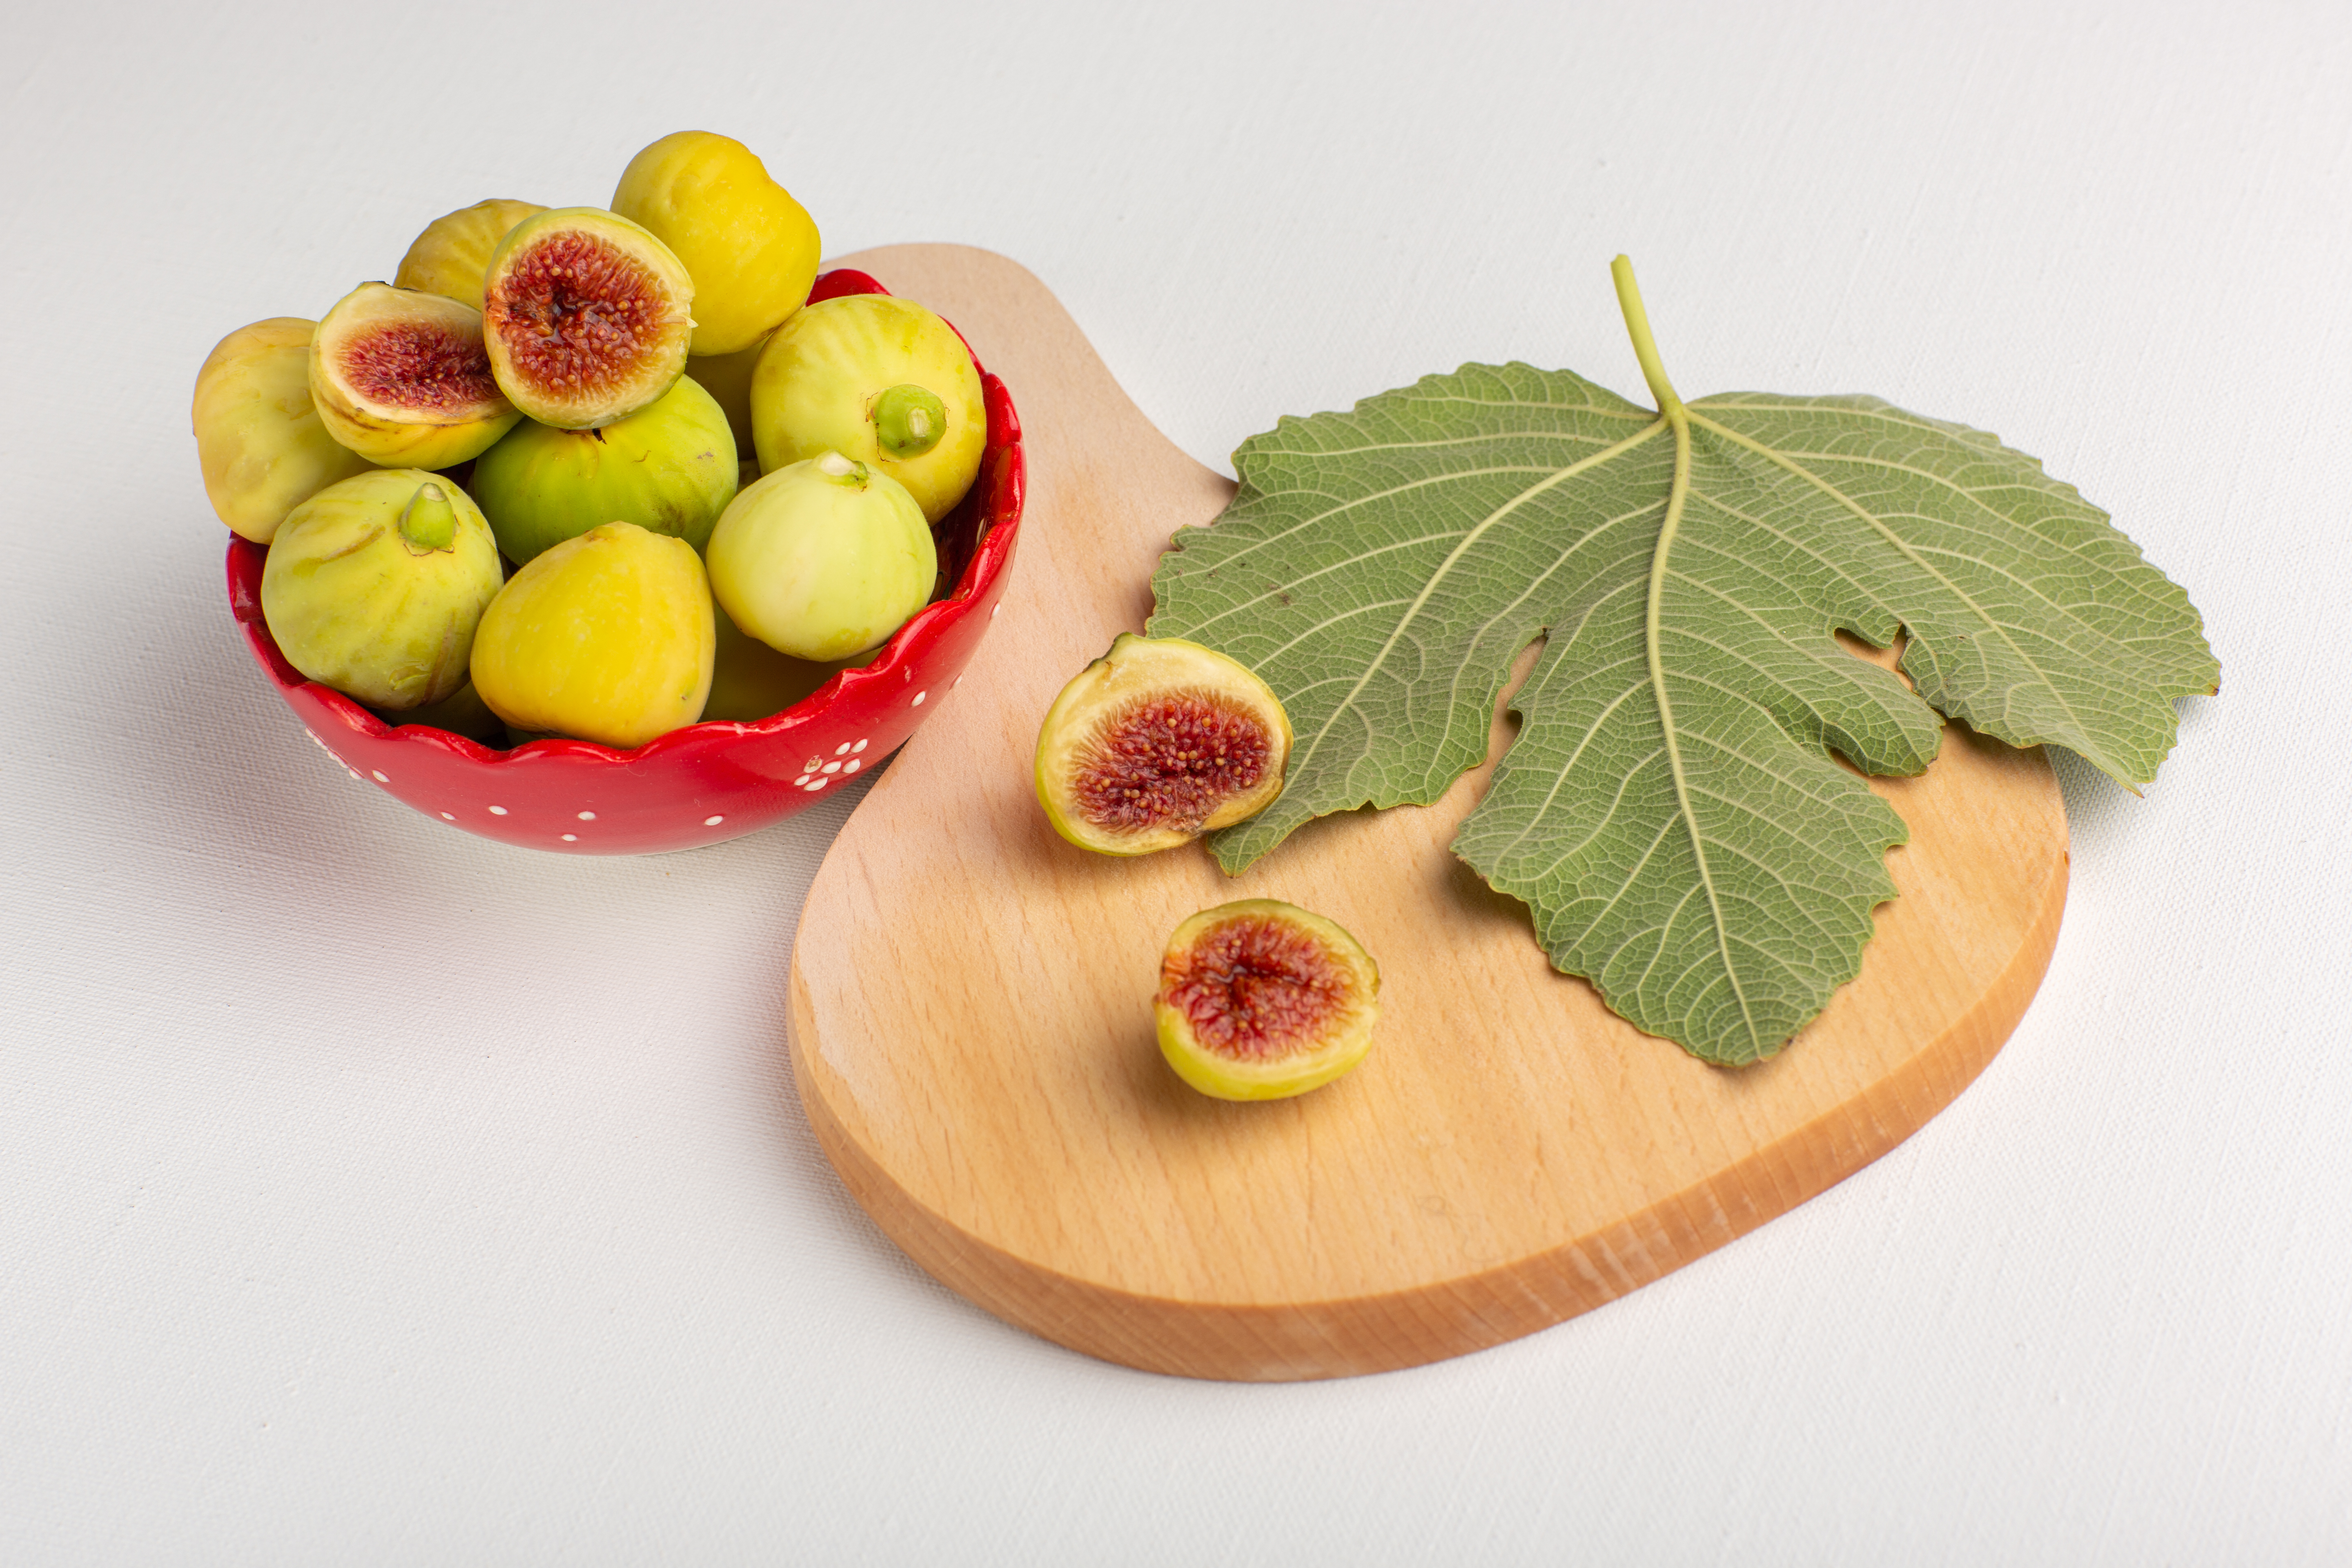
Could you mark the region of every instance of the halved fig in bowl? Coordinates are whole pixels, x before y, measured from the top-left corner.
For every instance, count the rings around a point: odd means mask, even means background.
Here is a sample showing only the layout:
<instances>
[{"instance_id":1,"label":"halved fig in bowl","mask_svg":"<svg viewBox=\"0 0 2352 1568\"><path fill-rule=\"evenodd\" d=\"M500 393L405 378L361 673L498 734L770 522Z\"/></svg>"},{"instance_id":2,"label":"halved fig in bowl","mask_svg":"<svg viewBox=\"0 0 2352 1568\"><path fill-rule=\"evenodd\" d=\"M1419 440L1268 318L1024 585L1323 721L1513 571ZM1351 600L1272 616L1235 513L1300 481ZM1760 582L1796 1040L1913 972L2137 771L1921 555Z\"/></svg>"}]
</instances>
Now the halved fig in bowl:
<instances>
[{"instance_id":1,"label":"halved fig in bowl","mask_svg":"<svg viewBox=\"0 0 2352 1568\"><path fill-rule=\"evenodd\" d=\"M1039 800L1056 832L1079 847L1114 855L1142 855L1175 847L1255 814L1280 795L1292 731L1282 704L1262 679L1236 660L1196 643L1121 634L1108 651L1066 686L1045 715L1036 752L1035 782Z\"/></svg>"},{"instance_id":2,"label":"halved fig in bowl","mask_svg":"<svg viewBox=\"0 0 2352 1568\"><path fill-rule=\"evenodd\" d=\"M490 364L499 385L520 409L541 423L566 429L600 428L647 405L668 391L684 371L692 332L693 283L684 266L661 240L638 225L602 208L571 207L541 212L519 222L500 241L485 274L483 318Z\"/></svg>"},{"instance_id":3,"label":"halved fig in bowl","mask_svg":"<svg viewBox=\"0 0 2352 1568\"><path fill-rule=\"evenodd\" d=\"M440 295L370 281L339 301L319 323L311 341L308 381L321 423L335 441L376 465L441 470L478 457L516 424L520 414L499 389L486 353L480 311Z\"/></svg>"},{"instance_id":4,"label":"halved fig in bowl","mask_svg":"<svg viewBox=\"0 0 2352 1568\"><path fill-rule=\"evenodd\" d=\"M1246 900L1222 905L1191 916L1175 930L1164 952L1155 1006L1160 1047L1170 1065L1192 1088L1215 1098L1241 1100L1287 1098L1326 1084L1357 1066L1369 1050L1378 1013L1379 974L1373 960L1347 931L1318 914L1277 900Z\"/></svg>"},{"instance_id":5,"label":"halved fig in bowl","mask_svg":"<svg viewBox=\"0 0 2352 1568\"><path fill-rule=\"evenodd\" d=\"M416 721L417 712L384 718L294 668L269 633L259 597L268 550L246 537L231 537L226 561L228 602L257 666L307 731L337 764L435 821L509 845L570 855L664 853L732 839L825 802L879 764L948 699L1003 605L1020 538L1026 486L1026 448L1014 401L1000 379L984 374L989 437L982 482L940 533L940 549L951 592L923 608L876 654L824 669L814 693L797 686L775 700L787 705L761 718L744 710L671 731L634 751L573 739L540 740L503 748ZM882 290L871 275L844 268L818 279L818 298Z\"/></svg>"}]
</instances>

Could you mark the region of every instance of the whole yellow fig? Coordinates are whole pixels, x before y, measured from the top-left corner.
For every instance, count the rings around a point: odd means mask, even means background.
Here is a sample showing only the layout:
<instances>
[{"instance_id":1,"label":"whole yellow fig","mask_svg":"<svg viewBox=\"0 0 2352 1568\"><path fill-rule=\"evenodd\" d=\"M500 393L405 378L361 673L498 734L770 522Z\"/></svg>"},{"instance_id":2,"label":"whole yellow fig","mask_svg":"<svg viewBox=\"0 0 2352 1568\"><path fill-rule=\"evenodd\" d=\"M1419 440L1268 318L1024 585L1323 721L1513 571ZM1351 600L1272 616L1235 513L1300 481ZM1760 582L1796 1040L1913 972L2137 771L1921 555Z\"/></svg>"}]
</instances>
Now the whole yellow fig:
<instances>
[{"instance_id":1,"label":"whole yellow fig","mask_svg":"<svg viewBox=\"0 0 2352 1568\"><path fill-rule=\"evenodd\" d=\"M610 208L651 231L673 250L692 276L695 324L690 351L695 355L724 355L750 348L803 304L816 275L822 249L818 228L803 205L770 176L761 160L740 142L710 132L681 132L660 139L638 153L623 174Z\"/></svg>"},{"instance_id":2,"label":"whole yellow fig","mask_svg":"<svg viewBox=\"0 0 2352 1568\"><path fill-rule=\"evenodd\" d=\"M520 220L546 209L542 205L513 199L492 198L436 218L415 239L400 264L394 281L395 287L422 290L458 300L478 310L483 307L485 274L490 257L504 236Z\"/></svg>"},{"instance_id":3,"label":"whole yellow fig","mask_svg":"<svg viewBox=\"0 0 2352 1568\"><path fill-rule=\"evenodd\" d=\"M754 369L751 397L757 458L765 474L832 450L870 466L906 487L929 522L938 523L971 488L985 453L987 424L982 384L970 353L951 326L912 300L865 294L821 301L796 313L769 339Z\"/></svg>"},{"instance_id":4,"label":"whole yellow fig","mask_svg":"<svg viewBox=\"0 0 2352 1568\"><path fill-rule=\"evenodd\" d=\"M242 537L266 545L296 505L328 486L373 466L333 439L321 422L309 387L310 345L316 323L304 319L278 318L255 323L230 333L210 353L196 379L192 416L206 495L223 521Z\"/></svg>"},{"instance_id":5,"label":"whole yellow fig","mask_svg":"<svg viewBox=\"0 0 2352 1568\"><path fill-rule=\"evenodd\" d=\"M629 749L699 719L711 684L716 640L708 578L692 545L627 522L612 522L553 545L520 569L484 615L473 647L471 672L476 691L511 730L561 734Z\"/></svg>"},{"instance_id":6,"label":"whole yellow fig","mask_svg":"<svg viewBox=\"0 0 2352 1568\"><path fill-rule=\"evenodd\" d=\"M260 586L265 620L282 654L302 674L385 712L404 712L449 698L464 685L478 620L500 589L501 568L488 521L460 489L435 474L416 469L377 469L341 480L297 506L272 540Z\"/></svg>"}]
</instances>

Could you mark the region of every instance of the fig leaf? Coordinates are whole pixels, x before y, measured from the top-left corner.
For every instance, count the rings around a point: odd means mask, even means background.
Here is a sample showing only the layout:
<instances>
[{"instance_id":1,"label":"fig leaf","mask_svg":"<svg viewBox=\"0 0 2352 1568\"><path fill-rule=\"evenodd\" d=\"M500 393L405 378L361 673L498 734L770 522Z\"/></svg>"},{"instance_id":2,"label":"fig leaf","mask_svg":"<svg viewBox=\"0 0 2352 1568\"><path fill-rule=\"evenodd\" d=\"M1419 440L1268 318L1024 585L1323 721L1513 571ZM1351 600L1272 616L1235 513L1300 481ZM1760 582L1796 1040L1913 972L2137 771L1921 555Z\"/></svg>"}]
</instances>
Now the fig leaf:
<instances>
[{"instance_id":1,"label":"fig leaf","mask_svg":"<svg viewBox=\"0 0 2352 1568\"><path fill-rule=\"evenodd\" d=\"M1919 773L1936 755L1943 713L2011 744L2068 747L2127 786L2151 780L2177 732L2172 698L2217 690L2218 667L2189 600L2074 489L1991 436L1863 396L1716 395L1684 404L1665 378L1628 264L1619 258L1619 300L1658 407L1647 409L1569 372L1474 364L1252 437L1235 452L1239 493L1213 527L1180 531L1155 574L1151 636L1202 642L1254 668L1284 702L1297 733L1286 791L1270 807L1208 841L1225 870L1239 872L1310 818L1366 805L1430 804L1486 755L1490 715L1516 655L1540 637L1545 649L1511 704L1523 728L1453 847L1496 889L1525 900L1556 968L1589 978L1621 1016L1712 1062L1738 1065L1775 1054L1859 970L1874 906L1895 896L1884 852L1908 837L1903 820L1830 753L1874 774ZM1839 629L1884 648L1904 636L1903 680L1841 648Z\"/></svg>"}]
</instances>

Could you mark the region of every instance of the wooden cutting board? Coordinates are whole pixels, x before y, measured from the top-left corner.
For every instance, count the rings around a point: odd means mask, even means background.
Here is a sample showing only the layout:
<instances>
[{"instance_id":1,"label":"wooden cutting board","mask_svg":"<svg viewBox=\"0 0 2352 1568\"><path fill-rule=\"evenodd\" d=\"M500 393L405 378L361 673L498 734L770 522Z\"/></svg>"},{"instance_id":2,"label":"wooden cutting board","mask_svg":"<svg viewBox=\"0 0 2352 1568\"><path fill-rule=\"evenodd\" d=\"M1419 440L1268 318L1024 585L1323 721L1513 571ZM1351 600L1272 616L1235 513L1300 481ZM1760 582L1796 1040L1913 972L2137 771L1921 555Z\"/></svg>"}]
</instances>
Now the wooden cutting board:
<instances>
[{"instance_id":1,"label":"wooden cutting board","mask_svg":"<svg viewBox=\"0 0 2352 1568\"><path fill-rule=\"evenodd\" d=\"M2063 908L2069 857L2062 798L2045 761L1952 726L1927 775L1871 782L1912 829L1889 863L1902 896L1881 909L1860 976L1779 1058L1740 1071L1712 1068L1609 1014L1586 983L1551 971L1517 902L1492 892L1446 848L1486 783L1483 767L1433 806L1327 817L1230 880L1198 846L1136 861L1087 855L1057 837L1034 803L1030 769L1040 718L1063 682L1150 613L1149 574L1175 528L1212 521L1234 488L1174 448L1146 421L1041 282L1007 259L972 248L913 245L844 258L952 320L1013 393L1029 442L1029 497L1011 591L977 658L854 814L813 882L793 953L792 1056L810 1122L849 1189L885 1232L935 1277L1005 1320L1087 1353L1150 1370L1226 1379L1304 1379L1404 1367L1502 1342L1582 1312L1666 1273L1809 1198L1890 1149L1948 1103L1990 1059L2023 1012L2049 961ZM1183 1087L1158 1055L1150 1001L1167 934L1198 908L1257 895L1304 904L1354 931L1382 968L1382 1020L1366 1065L1334 1085L1289 1101L1229 1105Z\"/></svg>"}]
</instances>

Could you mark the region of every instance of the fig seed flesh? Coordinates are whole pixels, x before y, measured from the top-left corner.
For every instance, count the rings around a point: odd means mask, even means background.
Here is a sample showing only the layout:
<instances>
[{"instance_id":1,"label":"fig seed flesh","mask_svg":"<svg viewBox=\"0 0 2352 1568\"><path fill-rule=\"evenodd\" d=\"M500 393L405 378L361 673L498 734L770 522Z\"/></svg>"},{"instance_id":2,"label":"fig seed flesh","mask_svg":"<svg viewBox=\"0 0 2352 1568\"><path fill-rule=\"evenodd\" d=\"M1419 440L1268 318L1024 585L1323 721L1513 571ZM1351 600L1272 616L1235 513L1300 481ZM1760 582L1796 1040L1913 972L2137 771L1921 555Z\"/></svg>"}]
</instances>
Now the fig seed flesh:
<instances>
[{"instance_id":1,"label":"fig seed flesh","mask_svg":"<svg viewBox=\"0 0 2352 1568\"><path fill-rule=\"evenodd\" d=\"M645 406L669 390L683 372L691 331L692 283L681 263L658 239L633 222L600 209L567 208L541 213L520 223L501 240L485 279L484 322L490 364L499 384L523 412L543 424L573 429L601 426Z\"/></svg>"},{"instance_id":2,"label":"fig seed flesh","mask_svg":"<svg viewBox=\"0 0 2352 1568\"><path fill-rule=\"evenodd\" d=\"M1201 822L1228 799L1256 788L1272 759L1273 739L1259 715L1206 689L1187 689L1143 695L1121 706L1077 752L1070 790L1087 821L1113 833L1131 833L1169 822Z\"/></svg>"},{"instance_id":3,"label":"fig seed flesh","mask_svg":"<svg viewBox=\"0 0 2352 1568\"><path fill-rule=\"evenodd\" d=\"M1162 1053L1183 1079L1204 1093L1228 1100L1285 1099L1328 1082L1358 1065L1369 1048L1377 1012L1378 968L1353 937L1329 920L1279 900L1251 899L1196 913L1177 928L1163 956L1155 1008Z\"/></svg>"},{"instance_id":4,"label":"fig seed flesh","mask_svg":"<svg viewBox=\"0 0 2352 1568\"><path fill-rule=\"evenodd\" d=\"M614 361L625 358L647 331L662 307L644 270L569 234L532 251L510 271L505 283L509 311L532 330L509 342L509 351L520 367L535 379L569 386L594 386L611 379Z\"/></svg>"},{"instance_id":5,"label":"fig seed flesh","mask_svg":"<svg viewBox=\"0 0 2352 1568\"><path fill-rule=\"evenodd\" d=\"M340 301L319 324L310 347L310 384L322 424L336 440L373 463L428 468L447 468L476 457L511 428L520 416L497 386L486 351L479 311L444 296L368 282Z\"/></svg>"},{"instance_id":6,"label":"fig seed flesh","mask_svg":"<svg viewBox=\"0 0 2352 1568\"><path fill-rule=\"evenodd\" d=\"M499 397L478 334L468 340L437 322L392 321L352 342L341 358L342 372L363 397L430 415L450 415Z\"/></svg>"},{"instance_id":7,"label":"fig seed flesh","mask_svg":"<svg viewBox=\"0 0 2352 1568\"><path fill-rule=\"evenodd\" d=\"M1247 668L1224 655L1189 641L1120 636L1108 653L1064 687L1041 727L1035 767L1035 790L1051 823L1070 842L1098 852L1136 856L1174 847L1253 815L1279 795L1292 735L1286 716L1274 693Z\"/></svg>"}]
</instances>

